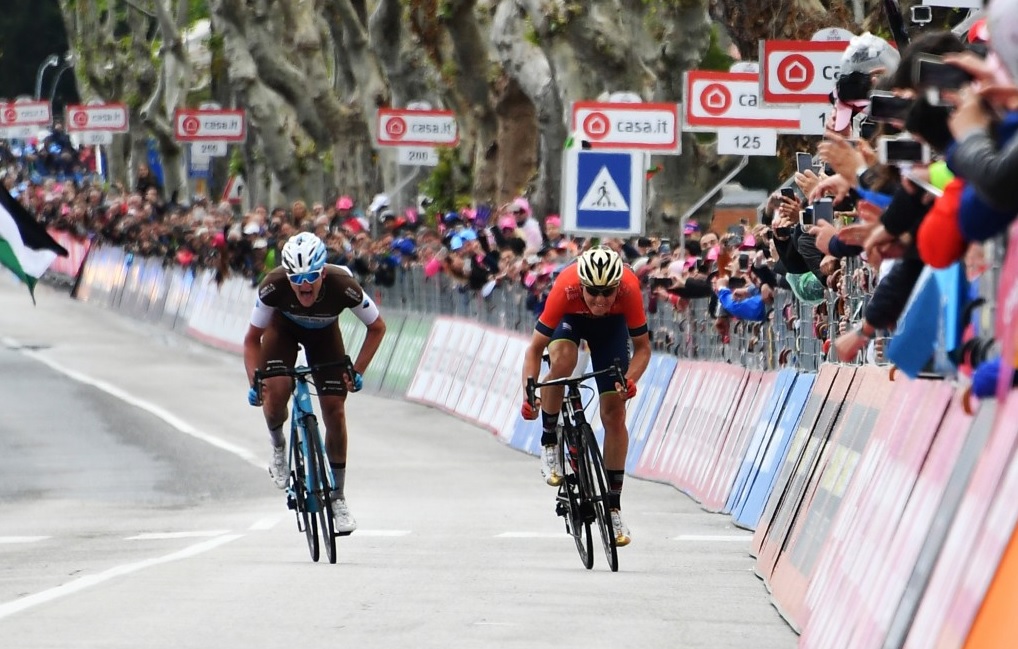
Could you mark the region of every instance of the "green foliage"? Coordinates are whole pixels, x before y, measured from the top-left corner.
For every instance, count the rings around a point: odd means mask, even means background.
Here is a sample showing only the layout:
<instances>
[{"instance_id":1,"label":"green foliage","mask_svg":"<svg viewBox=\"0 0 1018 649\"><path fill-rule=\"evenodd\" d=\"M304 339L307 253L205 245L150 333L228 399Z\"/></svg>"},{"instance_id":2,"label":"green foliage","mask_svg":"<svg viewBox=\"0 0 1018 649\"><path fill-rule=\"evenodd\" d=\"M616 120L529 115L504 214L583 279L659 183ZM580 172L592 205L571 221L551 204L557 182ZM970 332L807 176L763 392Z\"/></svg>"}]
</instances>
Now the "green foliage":
<instances>
[{"instance_id":1,"label":"green foliage","mask_svg":"<svg viewBox=\"0 0 1018 649\"><path fill-rule=\"evenodd\" d=\"M471 204L472 171L469 165L460 164L458 149L442 148L439 151L439 161L432 171L431 175L419 185L419 192L431 198L432 202L426 210L426 216L429 221L444 213L457 210Z\"/></svg>"},{"instance_id":2,"label":"green foliage","mask_svg":"<svg viewBox=\"0 0 1018 649\"><path fill-rule=\"evenodd\" d=\"M243 147L237 146L231 148L231 153L228 165L229 174L232 176L242 176L246 177L246 165L243 153Z\"/></svg>"},{"instance_id":3,"label":"green foliage","mask_svg":"<svg viewBox=\"0 0 1018 649\"><path fill-rule=\"evenodd\" d=\"M188 24L194 23L196 21L205 18L210 18L211 14L209 9L207 0L188 0Z\"/></svg>"},{"instance_id":4,"label":"green foliage","mask_svg":"<svg viewBox=\"0 0 1018 649\"><path fill-rule=\"evenodd\" d=\"M718 29L716 25L712 23L710 30L710 43L706 52L699 66L700 70L708 70L727 71L734 62L734 59L723 50L720 45L720 38Z\"/></svg>"},{"instance_id":5,"label":"green foliage","mask_svg":"<svg viewBox=\"0 0 1018 649\"><path fill-rule=\"evenodd\" d=\"M525 27L523 37L525 41L533 45L539 45L540 38L536 28L529 16L524 17Z\"/></svg>"}]
</instances>

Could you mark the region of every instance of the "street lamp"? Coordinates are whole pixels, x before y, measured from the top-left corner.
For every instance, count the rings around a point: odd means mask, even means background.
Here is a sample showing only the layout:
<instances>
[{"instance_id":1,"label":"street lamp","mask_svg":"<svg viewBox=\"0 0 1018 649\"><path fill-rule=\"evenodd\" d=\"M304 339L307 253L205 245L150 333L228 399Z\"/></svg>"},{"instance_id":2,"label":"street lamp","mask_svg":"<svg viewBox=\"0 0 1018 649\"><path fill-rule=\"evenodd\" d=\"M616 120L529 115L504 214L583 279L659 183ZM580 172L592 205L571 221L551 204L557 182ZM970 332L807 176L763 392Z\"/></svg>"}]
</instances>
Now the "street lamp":
<instances>
[{"instance_id":1,"label":"street lamp","mask_svg":"<svg viewBox=\"0 0 1018 649\"><path fill-rule=\"evenodd\" d=\"M72 54L69 52L64 55L63 60L64 62L59 71L52 85L49 100L52 105L61 76L68 70L73 68L74 58Z\"/></svg>"},{"instance_id":2,"label":"street lamp","mask_svg":"<svg viewBox=\"0 0 1018 649\"><path fill-rule=\"evenodd\" d=\"M54 54L48 57L40 66L37 72L34 98L39 101L41 94L41 87L44 74L47 68L55 66L59 64L60 59L58 55Z\"/></svg>"}]
</instances>

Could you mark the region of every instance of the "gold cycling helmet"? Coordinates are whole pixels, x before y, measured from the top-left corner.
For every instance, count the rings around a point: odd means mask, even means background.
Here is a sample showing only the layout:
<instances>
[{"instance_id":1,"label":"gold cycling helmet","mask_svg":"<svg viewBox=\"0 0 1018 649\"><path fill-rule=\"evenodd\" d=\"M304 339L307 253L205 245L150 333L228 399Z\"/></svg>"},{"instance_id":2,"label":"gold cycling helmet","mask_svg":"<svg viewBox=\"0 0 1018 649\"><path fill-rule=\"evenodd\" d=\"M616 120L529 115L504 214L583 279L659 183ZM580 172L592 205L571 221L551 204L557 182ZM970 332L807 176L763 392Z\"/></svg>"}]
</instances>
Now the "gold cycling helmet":
<instances>
[{"instance_id":1,"label":"gold cycling helmet","mask_svg":"<svg viewBox=\"0 0 1018 649\"><path fill-rule=\"evenodd\" d=\"M598 246L585 251L578 259L578 274L582 285L589 287L614 287L620 284L623 274L623 264L619 255L613 250L605 246Z\"/></svg>"}]
</instances>

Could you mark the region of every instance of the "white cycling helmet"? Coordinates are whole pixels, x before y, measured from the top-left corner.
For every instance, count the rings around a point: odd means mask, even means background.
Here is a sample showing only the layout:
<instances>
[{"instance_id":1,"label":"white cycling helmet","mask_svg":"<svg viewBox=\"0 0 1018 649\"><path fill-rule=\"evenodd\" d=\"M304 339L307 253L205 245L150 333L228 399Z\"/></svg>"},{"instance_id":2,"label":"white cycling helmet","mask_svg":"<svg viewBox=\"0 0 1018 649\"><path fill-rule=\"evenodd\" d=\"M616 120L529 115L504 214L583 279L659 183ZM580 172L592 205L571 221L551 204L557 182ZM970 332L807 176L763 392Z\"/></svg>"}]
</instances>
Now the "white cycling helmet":
<instances>
[{"instance_id":1,"label":"white cycling helmet","mask_svg":"<svg viewBox=\"0 0 1018 649\"><path fill-rule=\"evenodd\" d=\"M324 243L314 233L302 232L292 237L287 241L282 250L282 264L286 270L287 274L299 274L320 271L325 265L328 251Z\"/></svg>"},{"instance_id":2,"label":"white cycling helmet","mask_svg":"<svg viewBox=\"0 0 1018 649\"><path fill-rule=\"evenodd\" d=\"M610 287L617 286L621 281L623 274L623 264L619 255L613 250L604 246L599 246L585 251L578 260L578 274L582 285L590 287Z\"/></svg>"}]
</instances>

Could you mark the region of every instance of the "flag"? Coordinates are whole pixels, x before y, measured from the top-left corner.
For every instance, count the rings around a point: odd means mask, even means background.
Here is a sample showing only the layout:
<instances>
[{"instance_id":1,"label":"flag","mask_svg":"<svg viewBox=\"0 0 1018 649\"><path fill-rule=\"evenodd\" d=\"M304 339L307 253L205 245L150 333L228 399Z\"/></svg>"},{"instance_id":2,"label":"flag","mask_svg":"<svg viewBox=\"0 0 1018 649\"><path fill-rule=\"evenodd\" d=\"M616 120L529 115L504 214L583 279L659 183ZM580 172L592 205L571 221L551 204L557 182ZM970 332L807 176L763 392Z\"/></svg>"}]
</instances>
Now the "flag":
<instances>
[{"instance_id":1,"label":"flag","mask_svg":"<svg viewBox=\"0 0 1018 649\"><path fill-rule=\"evenodd\" d=\"M34 288L37 282L57 256L67 256L69 252L53 239L42 225L19 203L13 198L5 187L0 182L0 264L8 268L28 286L34 304Z\"/></svg>"}]
</instances>

